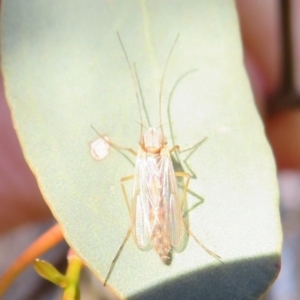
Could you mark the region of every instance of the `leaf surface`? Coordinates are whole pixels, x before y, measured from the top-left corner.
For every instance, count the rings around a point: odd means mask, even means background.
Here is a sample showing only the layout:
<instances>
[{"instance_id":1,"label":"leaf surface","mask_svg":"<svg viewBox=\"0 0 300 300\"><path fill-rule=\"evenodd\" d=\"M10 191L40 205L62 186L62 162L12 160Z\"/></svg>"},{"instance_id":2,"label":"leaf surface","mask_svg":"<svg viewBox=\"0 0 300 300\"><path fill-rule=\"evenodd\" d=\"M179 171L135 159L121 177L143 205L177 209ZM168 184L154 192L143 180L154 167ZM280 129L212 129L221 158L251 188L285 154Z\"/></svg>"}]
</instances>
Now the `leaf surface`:
<instances>
[{"instance_id":1,"label":"leaf surface","mask_svg":"<svg viewBox=\"0 0 300 300\"><path fill-rule=\"evenodd\" d=\"M222 257L222 264L208 254L190 237L183 253L174 253L171 266L164 265L154 251L140 251L130 237L118 259L108 284L114 287L119 295L132 299L197 299L200 294L202 299L258 299L278 274L282 239L278 208L278 190L274 160L255 106L243 63L243 56L236 12L232 1L102 1L98 0L82 1L38 1L4 0L2 4L2 65L6 94L25 156L37 179L42 192L55 217L61 225L68 242L98 276L104 279L130 225L130 218L120 184L120 178L133 174L134 169L129 160L111 147L104 160L96 162L90 154L89 144L100 137L91 129L91 125L115 144L137 150L139 139L141 121L131 76L116 32L119 32L130 61L135 64L143 100L141 107L144 125L148 127L147 116L154 127L162 124L170 146L174 143L186 150L207 136L205 142L188 158L188 164L197 177L189 182L188 207L196 205L200 195L203 202L188 213L190 229L204 245ZM160 120L158 104L160 85L167 58L178 32L180 35L167 67L162 94L162 120ZM178 155L185 171L190 172L183 162L188 152ZM130 199L132 184L127 182L128 194ZM134 162L134 155L123 152Z\"/></svg>"}]
</instances>

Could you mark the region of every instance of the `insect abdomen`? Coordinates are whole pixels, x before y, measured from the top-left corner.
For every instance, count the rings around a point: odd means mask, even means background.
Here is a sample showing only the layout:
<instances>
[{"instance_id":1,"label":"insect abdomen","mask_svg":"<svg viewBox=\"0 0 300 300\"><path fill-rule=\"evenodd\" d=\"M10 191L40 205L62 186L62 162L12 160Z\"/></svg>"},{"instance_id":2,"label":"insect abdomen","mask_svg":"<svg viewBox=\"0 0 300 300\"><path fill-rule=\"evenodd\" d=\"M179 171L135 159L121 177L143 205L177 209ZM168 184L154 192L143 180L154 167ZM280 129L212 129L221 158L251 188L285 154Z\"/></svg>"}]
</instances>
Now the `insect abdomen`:
<instances>
[{"instance_id":1,"label":"insect abdomen","mask_svg":"<svg viewBox=\"0 0 300 300\"><path fill-rule=\"evenodd\" d=\"M166 223L163 216L164 214L161 212L159 215L159 221L155 224L153 228L152 235L153 246L155 250L158 254L163 262L167 265L170 261L170 254L171 250L170 239L169 234L167 229L166 231Z\"/></svg>"},{"instance_id":2,"label":"insect abdomen","mask_svg":"<svg viewBox=\"0 0 300 300\"><path fill-rule=\"evenodd\" d=\"M155 250L163 262L167 264L170 260L170 253L171 249L169 237L167 233L168 232L163 232L160 225L158 223L155 228L153 230L152 241L153 239L153 246Z\"/></svg>"}]
</instances>

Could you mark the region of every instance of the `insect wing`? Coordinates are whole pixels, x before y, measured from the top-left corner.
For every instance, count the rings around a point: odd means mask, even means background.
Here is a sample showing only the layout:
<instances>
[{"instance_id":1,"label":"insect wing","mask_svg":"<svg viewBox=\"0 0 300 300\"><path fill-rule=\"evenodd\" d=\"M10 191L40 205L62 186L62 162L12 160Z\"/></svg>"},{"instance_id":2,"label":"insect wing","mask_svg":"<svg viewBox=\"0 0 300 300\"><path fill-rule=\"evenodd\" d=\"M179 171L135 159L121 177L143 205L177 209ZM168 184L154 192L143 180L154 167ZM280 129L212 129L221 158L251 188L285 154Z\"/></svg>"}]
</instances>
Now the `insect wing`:
<instances>
[{"instance_id":1,"label":"insect wing","mask_svg":"<svg viewBox=\"0 0 300 300\"><path fill-rule=\"evenodd\" d=\"M133 214L132 217L132 232L133 238L138 247L143 250L148 250L152 248L151 237L152 232L151 217L151 206L149 196L148 182L150 170L148 169L146 152L140 147L136 160L134 181L132 202L131 206Z\"/></svg>"},{"instance_id":2,"label":"insect wing","mask_svg":"<svg viewBox=\"0 0 300 300\"><path fill-rule=\"evenodd\" d=\"M166 217L169 235L170 240L170 244L177 250L181 250L181 242L183 235L184 231L184 227L182 219L181 203L178 191L176 178L170 154L167 148L163 148L161 152L162 160L161 168L162 167L161 173L162 175L163 190L164 208L166 212Z\"/></svg>"},{"instance_id":3,"label":"insect wing","mask_svg":"<svg viewBox=\"0 0 300 300\"><path fill-rule=\"evenodd\" d=\"M182 218L180 201L178 193L176 178L168 149L163 148L158 156L149 156L144 150L140 148L136 162L134 182L134 189L132 205L133 216L132 217L132 232L134 240L140 249L145 250L152 248L152 237L154 228L158 227L168 236L170 244L176 249L180 247L183 230Z\"/></svg>"}]
</instances>

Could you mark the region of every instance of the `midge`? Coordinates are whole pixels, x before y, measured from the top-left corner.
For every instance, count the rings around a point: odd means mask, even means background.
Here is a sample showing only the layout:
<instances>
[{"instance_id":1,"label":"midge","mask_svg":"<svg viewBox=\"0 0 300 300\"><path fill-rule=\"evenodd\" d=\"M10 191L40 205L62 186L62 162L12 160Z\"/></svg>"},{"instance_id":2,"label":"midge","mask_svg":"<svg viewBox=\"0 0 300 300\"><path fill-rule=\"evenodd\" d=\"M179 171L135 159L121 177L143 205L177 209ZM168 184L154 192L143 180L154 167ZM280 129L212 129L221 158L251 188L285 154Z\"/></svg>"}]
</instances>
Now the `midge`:
<instances>
[{"instance_id":1,"label":"midge","mask_svg":"<svg viewBox=\"0 0 300 300\"><path fill-rule=\"evenodd\" d=\"M131 233L135 243L139 249L144 250L155 249L161 259L165 264L169 264L171 260L171 254L172 248L179 253L182 249L182 243L186 230L205 251L219 260L221 258L211 251L202 244L190 230L183 216L184 212L184 208L187 196L187 191L190 178L190 174L185 172L175 172L171 158L171 153L175 151L179 151L177 144L170 149L167 148L167 141L163 131L162 124L157 128L151 127L146 130L143 129L139 95L136 76L135 76L126 51L118 32L117 34L118 38L126 59L132 79L138 104L141 121L141 131L138 151L128 148L124 148L107 141L111 146L121 150L125 150L129 151L136 156L135 169L134 175L121 178L121 186L131 219L131 223L125 238L115 257L112 262L108 273L103 284L105 285L111 274L116 261L128 239ZM164 79L168 63L179 36L178 34L168 55L163 72L160 86L159 97L159 107L160 125L161 123L161 102ZM133 180L133 191L131 200L128 198L124 183L129 180ZM179 195L177 182L176 178L184 178L185 182L181 198ZM99 135L105 140L105 136Z\"/></svg>"}]
</instances>

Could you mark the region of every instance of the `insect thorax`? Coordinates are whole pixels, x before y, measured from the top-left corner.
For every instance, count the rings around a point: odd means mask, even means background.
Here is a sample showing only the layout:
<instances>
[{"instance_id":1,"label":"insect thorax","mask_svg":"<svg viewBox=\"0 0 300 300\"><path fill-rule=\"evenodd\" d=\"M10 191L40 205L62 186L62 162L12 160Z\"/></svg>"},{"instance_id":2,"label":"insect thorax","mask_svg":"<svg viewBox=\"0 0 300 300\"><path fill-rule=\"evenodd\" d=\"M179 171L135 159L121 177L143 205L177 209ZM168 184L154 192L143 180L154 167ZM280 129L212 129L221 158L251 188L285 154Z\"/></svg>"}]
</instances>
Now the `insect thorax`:
<instances>
[{"instance_id":1,"label":"insect thorax","mask_svg":"<svg viewBox=\"0 0 300 300\"><path fill-rule=\"evenodd\" d=\"M160 152L161 148L166 145L167 142L165 137L161 129L162 128L157 128L151 127L145 131L142 138L141 145L146 152L155 153Z\"/></svg>"}]
</instances>

